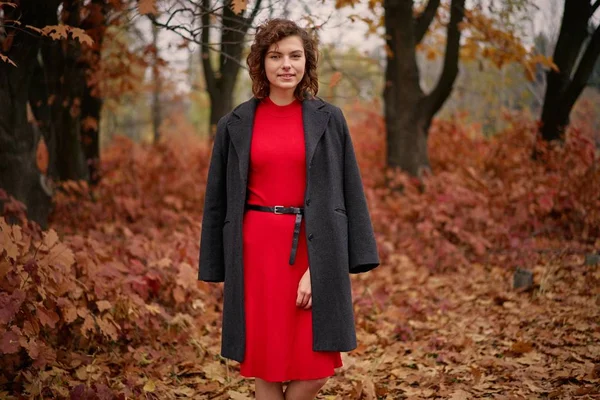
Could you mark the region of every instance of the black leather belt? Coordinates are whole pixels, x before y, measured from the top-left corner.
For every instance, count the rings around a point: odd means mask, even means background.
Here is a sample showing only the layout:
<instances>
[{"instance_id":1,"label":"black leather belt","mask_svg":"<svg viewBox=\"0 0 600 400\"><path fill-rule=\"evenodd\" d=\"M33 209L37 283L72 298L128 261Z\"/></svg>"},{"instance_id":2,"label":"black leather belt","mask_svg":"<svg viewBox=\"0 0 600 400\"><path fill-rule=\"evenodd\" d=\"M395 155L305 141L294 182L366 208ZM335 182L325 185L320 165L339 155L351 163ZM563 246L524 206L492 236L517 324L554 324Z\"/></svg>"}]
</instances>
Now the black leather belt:
<instances>
[{"instance_id":1,"label":"black leather belt","mask_svg":"<svg viewBox=\"0 0 600 400\"><path fill-rule=\"evenodd\" d=\"M296 214L293 236L291 253L290 255L289 264L292 265L294 264L296 255L299 236L301 225L302 217L304 209L297 207L287 207L278 205L272 207L268 206L264 206L252 204L246 204L246 208L248 209L267 212L271 212L275 214Z\"/></svg>"}]
</instances>

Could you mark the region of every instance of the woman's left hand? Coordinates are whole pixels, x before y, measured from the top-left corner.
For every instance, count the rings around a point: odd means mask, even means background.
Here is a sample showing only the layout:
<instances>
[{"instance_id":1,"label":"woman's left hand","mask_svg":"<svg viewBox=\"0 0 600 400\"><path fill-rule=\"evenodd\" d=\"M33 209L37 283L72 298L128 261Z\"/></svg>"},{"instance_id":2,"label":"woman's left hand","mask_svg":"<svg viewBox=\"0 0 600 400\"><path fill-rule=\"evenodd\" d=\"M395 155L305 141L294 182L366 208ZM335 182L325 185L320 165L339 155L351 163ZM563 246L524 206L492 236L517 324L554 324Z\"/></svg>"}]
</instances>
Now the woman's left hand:
<instances>
[{"instance_id":1,"label":"woman's left hand","mask_svg":"<svg viewBox=\"0 0 600 400\"><path fill-rule=\"evenodd\" d=\"M299 283L297 295L296 305L301 308L308 309L312 306L312 295L311 290L310 271L308 268L301 279Z\"/></svg>"}]
</instances>

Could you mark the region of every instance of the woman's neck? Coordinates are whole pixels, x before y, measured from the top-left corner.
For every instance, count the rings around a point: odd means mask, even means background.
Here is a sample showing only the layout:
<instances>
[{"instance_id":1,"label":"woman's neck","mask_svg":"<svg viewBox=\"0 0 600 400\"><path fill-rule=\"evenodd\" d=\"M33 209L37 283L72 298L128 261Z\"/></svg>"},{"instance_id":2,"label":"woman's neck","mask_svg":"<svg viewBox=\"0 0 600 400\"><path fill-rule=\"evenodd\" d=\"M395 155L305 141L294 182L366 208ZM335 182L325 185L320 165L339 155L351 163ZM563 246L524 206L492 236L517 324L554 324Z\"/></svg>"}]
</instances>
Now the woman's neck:
<instances>
[{"instance_id":1,"label":"woman's neck","mask_svg":"<svg viewBox=\"0 0 600 400\"><path fill-rule=\"evenodd\" d=\"M294 90L283 90L271 87L269 97L276 105L282 106L287 105L293 102L295 98L294 95Z\"/></svg>"}]
</instances>

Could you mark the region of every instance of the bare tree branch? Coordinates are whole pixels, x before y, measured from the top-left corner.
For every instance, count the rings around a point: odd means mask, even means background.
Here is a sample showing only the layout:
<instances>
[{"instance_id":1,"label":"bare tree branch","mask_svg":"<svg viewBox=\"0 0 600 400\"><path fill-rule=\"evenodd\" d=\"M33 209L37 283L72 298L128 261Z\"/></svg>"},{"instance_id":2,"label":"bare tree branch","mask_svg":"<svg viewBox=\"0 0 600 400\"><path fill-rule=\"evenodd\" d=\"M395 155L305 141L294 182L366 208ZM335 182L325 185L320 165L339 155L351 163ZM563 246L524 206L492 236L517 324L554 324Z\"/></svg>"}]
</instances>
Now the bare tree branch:
<instances>
[{"instance_id":1,"label":"bare tree branch","mask_svg":"<svg viewBox=\"0 0 600 400\"><path fill-rule=\"evenodd\" d=\"M593 16L596 11L600 6L600 0L596 0L596 1L592 6L590 14L590 19Z\"/></svg>"},{"instance_id":2,"label":"bare tree branch","mask_svg":"<svg viewBox=\"0 0 600 400\"><path fill-rule=\"evenodd\" d=\"M565 100L571 108L574 104L587 84L596 62L600 54L600 24L594 32L592 37L580 61L576 71L565 94Z\"/></svg>"},{"instance_id":3,"label":"bare tree branch","mask_svg":"<svg viewBox=\"0 0 600 400\"><path fill-rule=\"evenodd\" d=\"M439 110L452 92L452 88L458 74L458 67L461 33L458 26L463 19L465 0L452 0L451 7L450 20L447 27L447 39L444 60L444 64L442 72L436 86L426 99L427 110L429 115L435 115Z\"/></svg>"},{"instance_id":4,"label":"bare tree branch","mask_svg":"<svg viewBox=\"0 0 600 400\"><path fill-rule=\"evenodd\" d=\"M435 16L441 0L429 0L427 5L424 11L416 18L415 23L415 42L420 43L425 35L431 22Z\"/></svg>"},{"instance_id":5,"label":"bare tree branch","mask_svg":"<svg viewBox=\"0 0 600 400\"><path fill-rule=\"evenodd\" d=\"M202 30L200 51L200 55L204 72L204 74L208 92L210 93L216 90L216 79L214 70L211 64L208 44L210 40L209 17L209 13L205 12L202 16L201 20L202 26ZM210 7L210 0L203 0L203 6L204 10L208 10Z\"/></svg>"}]
</instances>

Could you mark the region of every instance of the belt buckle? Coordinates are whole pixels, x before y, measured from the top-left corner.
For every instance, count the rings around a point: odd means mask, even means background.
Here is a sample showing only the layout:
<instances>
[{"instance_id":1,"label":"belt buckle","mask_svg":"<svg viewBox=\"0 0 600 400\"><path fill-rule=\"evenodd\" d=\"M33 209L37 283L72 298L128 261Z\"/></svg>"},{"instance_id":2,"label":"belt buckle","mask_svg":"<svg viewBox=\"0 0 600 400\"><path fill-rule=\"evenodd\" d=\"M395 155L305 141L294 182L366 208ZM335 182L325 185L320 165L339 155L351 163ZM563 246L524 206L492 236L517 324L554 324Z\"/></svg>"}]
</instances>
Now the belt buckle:
<instances>
[{"instance_id":1,"label":"belt buckle","mask_svg":"<svg viewBox=\"0 0 600 400\"><path fill-rule=\"evenodd\" d=\"M279 208L284 208L284 206L279 205L275 205L277 206L274 206L274 214L283 214L283 212L279 212L278 209Z\"/></svg>"}]
</instances>

